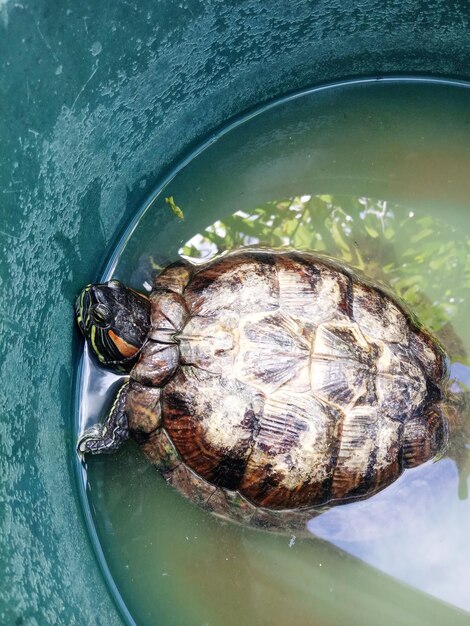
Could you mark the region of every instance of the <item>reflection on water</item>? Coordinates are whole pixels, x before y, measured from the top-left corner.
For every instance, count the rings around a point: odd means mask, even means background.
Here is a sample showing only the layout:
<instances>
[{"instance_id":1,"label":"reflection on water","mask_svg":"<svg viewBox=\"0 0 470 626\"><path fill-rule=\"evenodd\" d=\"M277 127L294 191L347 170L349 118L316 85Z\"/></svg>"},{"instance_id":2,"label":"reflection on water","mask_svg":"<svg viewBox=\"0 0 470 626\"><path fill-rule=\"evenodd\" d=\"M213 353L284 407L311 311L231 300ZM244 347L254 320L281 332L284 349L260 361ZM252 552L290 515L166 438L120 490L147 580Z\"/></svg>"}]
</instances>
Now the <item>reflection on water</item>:
<instances>
[{"instance_id":1,"label":"reflection on water","mask_svg":"<svg viewBox=\"0 0 470 626\"><path fill-rule=\"evenodd\" d=\"M121 384L124 377L104 368L93 359L91 357L87 343L84 346L82 377L87 381L87 393L83 394L78 408L79 412L79 433L81 434L88 428L100 422L106 407L107 399L114 396Z\"/></svg>"},{"instance_id":2,"label":"reflection on water","mask_svg":"<svg viewBox=\"0 0 470 626\"><path fill-rule=\"evenodd\" d=\"M458 480L456 466L448 459L405 472L393 485L369 500L333 508L310 522L307 528L316 536L322 538L380 570L427 593L470 611L470 599L468 577L469 566L468 533L470 526L470 508L467 501L455 501L455 491Z\"/></svg>"}]
</instances>

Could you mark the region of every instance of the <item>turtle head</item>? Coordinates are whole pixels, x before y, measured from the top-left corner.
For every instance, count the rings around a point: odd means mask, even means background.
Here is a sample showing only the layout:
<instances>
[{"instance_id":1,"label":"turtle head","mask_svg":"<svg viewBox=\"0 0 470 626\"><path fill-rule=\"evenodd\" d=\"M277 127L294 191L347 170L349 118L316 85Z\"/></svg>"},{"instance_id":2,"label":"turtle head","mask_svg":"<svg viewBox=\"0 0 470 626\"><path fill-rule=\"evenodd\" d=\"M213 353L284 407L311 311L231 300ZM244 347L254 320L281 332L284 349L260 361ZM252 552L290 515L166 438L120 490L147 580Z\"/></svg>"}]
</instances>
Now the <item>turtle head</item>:
<instances>
[{"instance_id":1,"label":"turtle head","mask_svg":"<svg viewBox=\"0 0 470 626\"><path fill-rule=\"evenodd\" d=\"M103 284L89 285L85 287L77 299L75 306L75 311L77 322L92 351L101 363L117 371L130 371L148 334L150 326L150 303L147 297L123 285L116 279Z\"/></svg>"}]
</instances>

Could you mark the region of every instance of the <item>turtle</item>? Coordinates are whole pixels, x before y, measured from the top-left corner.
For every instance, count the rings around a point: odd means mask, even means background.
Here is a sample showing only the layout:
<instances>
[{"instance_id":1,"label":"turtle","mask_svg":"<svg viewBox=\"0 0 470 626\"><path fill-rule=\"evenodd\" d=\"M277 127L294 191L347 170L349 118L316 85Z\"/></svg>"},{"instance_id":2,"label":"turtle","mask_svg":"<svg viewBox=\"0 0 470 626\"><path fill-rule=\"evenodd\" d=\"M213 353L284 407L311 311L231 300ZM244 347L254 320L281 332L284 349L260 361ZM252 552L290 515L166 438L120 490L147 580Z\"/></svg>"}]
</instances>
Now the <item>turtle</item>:
<instances>
[{"instance_id":1,"label":"turtle","mask_svg":"<svg viewBox=\"0 0 470 626\"><path fill-rule=\"evenodd\" d=\"M268 529L293 528L326 508L370 497L396 480L405 469L417 466L443 453L448 444L454 418L448 401L449 359L439 342L389 289L368 280L334 259L303 251L267 249L251 250L240 249L197 266L181 259L156 274L150 295L142 294L116 280L84 287L75 304L77 322L97 360L104 366L128 375L102 424L91 427L80 436L76 450L82 455L115 452L130 436L169 483L196 504L219 516L240 523Z\"/></svg>"}]
</instances>

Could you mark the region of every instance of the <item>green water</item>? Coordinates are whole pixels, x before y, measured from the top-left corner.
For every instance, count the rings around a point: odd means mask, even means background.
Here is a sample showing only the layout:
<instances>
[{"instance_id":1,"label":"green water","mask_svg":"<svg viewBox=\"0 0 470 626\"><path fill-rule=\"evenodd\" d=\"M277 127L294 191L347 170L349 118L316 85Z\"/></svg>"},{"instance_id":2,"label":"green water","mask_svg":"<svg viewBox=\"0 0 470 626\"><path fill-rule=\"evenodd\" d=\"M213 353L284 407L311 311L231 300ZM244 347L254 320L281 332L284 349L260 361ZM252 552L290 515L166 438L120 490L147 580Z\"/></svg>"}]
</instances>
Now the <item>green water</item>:
<instances>
[{"instance_id":1,"label":"green water","mask_svg":"<svg viewBox=\"0 0 470 626\"><path fill-rule=\"evenodd\" d=\"M452 377L470 385L468 314L470 299L470 88L427 81L400 80L346 84L291 97L255 113L208 139L205 149L193 154L143 208L111 256L103 277L114 276L143 291L148 290L153 272L182 255L197 262L229 249L245 245L288 246L319 251L344 261L376 280L392 287L442 340L452 361ZM367 501L336 508L312 520L303 534L279 536L230 525L196 508L168 487L131 442L114 456L88 458L81 478L86 484L87 503L105 568L132 618L138 625L185 626L286 626L445 625L470 624L470 503L466 491L470 458L470 439L464 432L457 443L459 454L406 472L395 484ZM119 377L100 370L84 353L79 380L78 430L98 420L111 400ZM171 196L184 215L177 215L164 199Z\"/></svg>"}]
</instances>

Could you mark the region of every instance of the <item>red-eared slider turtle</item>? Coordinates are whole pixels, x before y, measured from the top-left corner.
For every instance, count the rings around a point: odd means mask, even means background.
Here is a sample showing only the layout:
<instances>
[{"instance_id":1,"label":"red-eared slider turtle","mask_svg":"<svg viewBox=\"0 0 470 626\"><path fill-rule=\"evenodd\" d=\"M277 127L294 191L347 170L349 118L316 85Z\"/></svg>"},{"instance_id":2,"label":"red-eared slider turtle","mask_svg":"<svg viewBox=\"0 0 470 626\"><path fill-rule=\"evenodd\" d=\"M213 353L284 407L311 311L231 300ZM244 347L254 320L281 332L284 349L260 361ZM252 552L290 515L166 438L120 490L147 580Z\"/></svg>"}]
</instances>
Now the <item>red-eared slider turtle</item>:
<instances>
[{"instance_id":1,"label":"red-eared slider turtle","mask_svg":"<svg viewBox=\"0 0 470 626\"><path fill-rule=\"evenodd\" d=\"M417 466L443 451L448 440L450 418L445 403L447 374L445 354L436 340L387 292L357 277L352 271L327 259L305 253L265 251L238 251L199 267L183 262L174 263L157 275L149 298L113 280L105 284L87 286L77 300L77 321L95 355L107 367L129 372L129 380L122 386L104 423L85 432L78 444L79 453L114 452L129 435L136 440L147 457L171 484L192 500L215 513L241 522L277 527L312 515L312 509L370 496L393 482L407 468Z\"/></svg>"}]
</instances>

